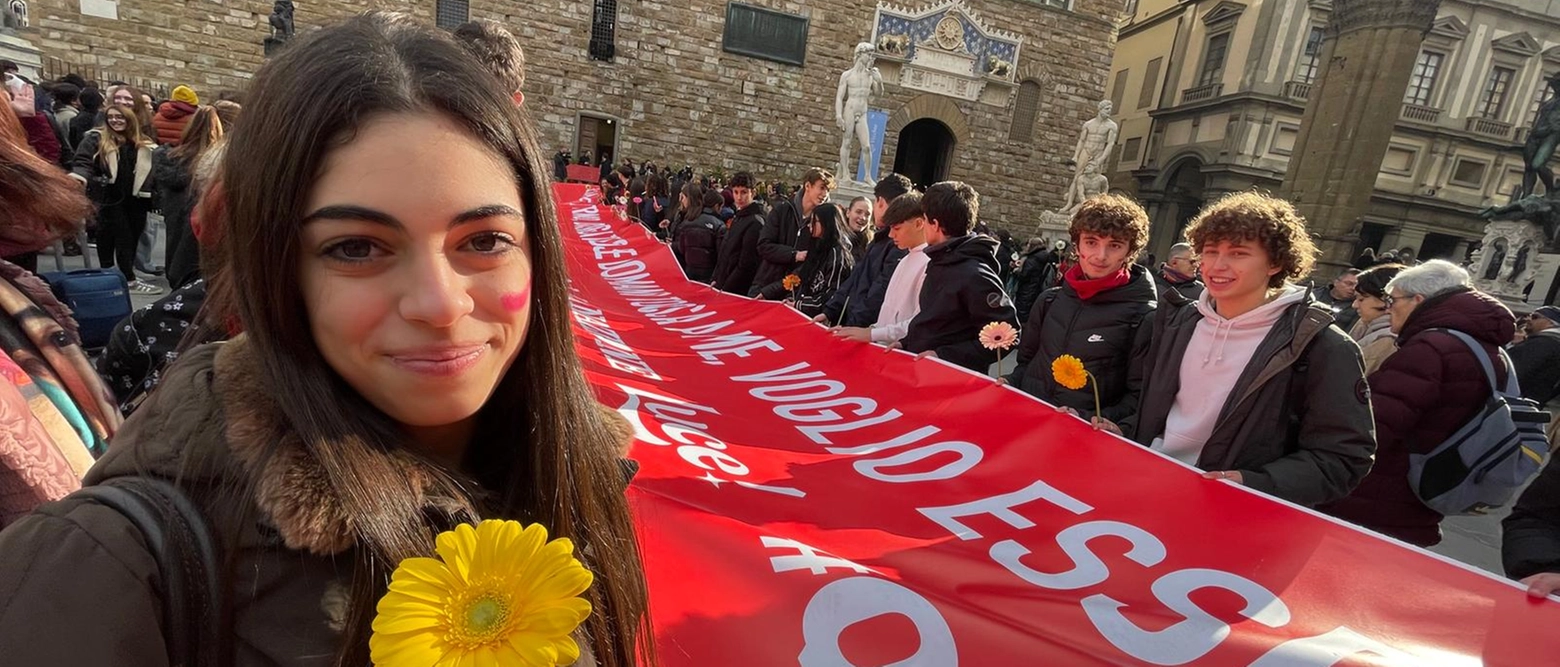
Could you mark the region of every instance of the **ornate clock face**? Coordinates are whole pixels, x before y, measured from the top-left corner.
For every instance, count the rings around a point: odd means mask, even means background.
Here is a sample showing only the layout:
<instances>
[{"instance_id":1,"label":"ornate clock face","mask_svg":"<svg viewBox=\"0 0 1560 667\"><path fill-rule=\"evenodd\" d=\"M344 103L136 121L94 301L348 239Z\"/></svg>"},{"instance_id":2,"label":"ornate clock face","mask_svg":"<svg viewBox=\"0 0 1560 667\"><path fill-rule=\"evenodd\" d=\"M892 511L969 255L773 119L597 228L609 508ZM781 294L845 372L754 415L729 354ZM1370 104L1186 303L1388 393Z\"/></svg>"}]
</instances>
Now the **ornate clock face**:
<instances>
[{"instance_id":1,"label":"ornate clock face","mask_svg":"<svg viewBox=\"0 0 1560 667\"><path fill-rule=\"evenodd\" d=\"M946 16L936 25L934 37L938 45L947 50L955 50L963 43L964 39L962 24L952 16Z\"/></svg>"}]
</instances>

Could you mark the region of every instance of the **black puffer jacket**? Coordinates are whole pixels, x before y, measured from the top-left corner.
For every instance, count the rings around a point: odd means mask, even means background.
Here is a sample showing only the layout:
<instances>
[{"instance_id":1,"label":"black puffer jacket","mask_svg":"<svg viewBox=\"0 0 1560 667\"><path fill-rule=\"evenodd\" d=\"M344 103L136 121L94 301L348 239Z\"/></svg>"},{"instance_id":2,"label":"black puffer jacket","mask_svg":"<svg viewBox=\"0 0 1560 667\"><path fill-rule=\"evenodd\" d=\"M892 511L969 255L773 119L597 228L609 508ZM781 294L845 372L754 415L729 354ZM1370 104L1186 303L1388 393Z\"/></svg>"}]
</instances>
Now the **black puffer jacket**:
<instances>
[{"instance_id":1,"label":"black puffer jacket","mask_svg":"<svg viewBox=\"0 0 1560 667\"><path fill-rule=\"evenodd\" d=\"M758 288L779 282L801 263L795 261L795 252L810 249L812 237L803 233L800 194L794 198L782 201L771 210L759 238L758 250L762 261L753 280L753 287Z\"/></svg>"},{"instance_id":2,"label":"black puffer jacket","mask_svg":"<svg viewBox=\"0 0 1560 667\"><path fill-rule=\"evenodd\" d=\"M1126 284L1097 293L1085 302L1068 282L1045 293L1036 304L1025 323L1018 356L1018 365L1008 379L1011 384L1053 405L1071 407L1086 416L1094 416L1094 389L1070 390L1055 383L1050 362L1063 355L1078 357L1097 381L1102 417L1118 422L1136 410L1141 386L1141 371L1150 343L1149 331L1142 325L1155 307L1159 296L1151 272L1141 265L1129 265L1130 279Z\"/></svg>"},{"instance_id":3,"label":"black puffer jacket","mask_svg":"<svg viewBox=\"0 0 1560 667\"><path fill-rule=\"evenodd\" d=\"M737 212L723 238L712 283L717 288L729 293L747 296L752 286L754 278L762 261L758 253L759 236L764 224L764 208L762 203L756 201Z\"/></svg>"},{"instance_id":4,"label":"black puffer jacket","mask_svg":"<svg viewBox=\"0 0 1560 667\"><path fill-rule=\"evenodd\" d=\"M167 232L165 262L166 272L170 285L176 289L193 280L199 272L199 250L192 231L190 219L194 198L190 191L193 165L190 160L172 155L170 146L162 146L153 152L153 177L159 192L159 200Z\"/></svg>"},{"instance_id":5,"label":"black puffer jacket","mask_svg":"<svg viewBox=\"0 0 1560 667\"><path fill-rule=\"evenodd\" d=\"M1553 456L1545 468L1520 497L1509 516L1503 520L1503 538L1502 557L1506 575L1514 579L1521 579L1544 572L1560 573L1560 464L1554 463L1559 457Z\"/></svg>"},{"instance_id":6,"label":"black puffer jacket","mask_svg":"<svg viewBox=\"0 0 1560 667\"><path fill-rule=\"evenodd\" d=\"M674 237L673 246L677 250L676 255L682 258L685 272L690 280L707 283L711 280L717 265L718 253L725 226L710 209L705 209L696 217L691 217L679 226Z\"/></svg>"},{"instance_id":7,"label":"black puffer jacket","mask_svg":"<svg viewBox=\"0 0 1560 667\"><path fill-rule=\"evenodd\" d=\"M1034 303L1046 289L1045 278L1050 267L1054 265L1055 253L1042 247L1025 254L1016 279L1014 299L1018 316L1021 320L1027 321Z\"/></svg>"},{"instance_id":8,"label":"black puffer jacket","mask_svg":"<svg viewBox=\"0 0 1560 667\"><path fill-rule=\"evenodd\" d=\"M1509 349L1509 355L1517 372L1522 395L1541 404L1548 403L1560 394L1560 330L1550 329L1531 336Z\"/></svg>"},{"instance_id":9,"label":"black puffer jacket","mask_svg":"<svg viewBox=\"0 0 1560 667\"><path fill-rule=\"evenodd\" d=\"M904 349L916 353L932 351L941 359L982 373L998 359L998 354L981 346L978 336L984 326L993 322L1006 322L1018 327L1015 310L1000 281L996 255L997 241L989 237L966 235L927 248L928 266L919 299L920 311L910 323L907 335L901 342Z\"/></svg>"}]
</instances>

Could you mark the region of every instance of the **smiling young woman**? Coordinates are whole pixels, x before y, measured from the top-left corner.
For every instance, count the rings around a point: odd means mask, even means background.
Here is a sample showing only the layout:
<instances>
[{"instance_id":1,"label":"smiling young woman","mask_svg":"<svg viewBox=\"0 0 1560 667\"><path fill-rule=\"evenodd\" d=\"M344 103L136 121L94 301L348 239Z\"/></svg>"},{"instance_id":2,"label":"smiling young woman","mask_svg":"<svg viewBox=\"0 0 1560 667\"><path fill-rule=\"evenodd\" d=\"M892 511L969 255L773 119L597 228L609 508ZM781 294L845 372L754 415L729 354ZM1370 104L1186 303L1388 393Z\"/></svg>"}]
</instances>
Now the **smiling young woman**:
<instances>
[{"instance_id":1,"label":"smiling young woman","mask_svg":"<svg viewBox=\"0 0 1560 667\"><path fill-rule=\"evenodd\" d=\"M367 664L370 625L393 568L406 558L434 555L434 535L457 524L492 518L541 523L552 536L569 538L596 581L585 594L592 613L575 636L583 650L579 665L627 666L654 662L646 611L646 590L617 457L620 439L596 405L573 346L559 231L533 130L497 79L442 33L395 15L373 14L299 38L257 75L242 126L230 139L217 196L226 202L210 299L248 333L183 355L87 478L88 485L137 474L179 481L209 519L226 555L221 584L224 654L239 664ZM0 615L0 653L20 664L166 664L156 565L123 517L93 502L72 498L44 508L0 535ZM87 637L61 634L86 622L98 628Z\"/></svg>"}]
</instances>

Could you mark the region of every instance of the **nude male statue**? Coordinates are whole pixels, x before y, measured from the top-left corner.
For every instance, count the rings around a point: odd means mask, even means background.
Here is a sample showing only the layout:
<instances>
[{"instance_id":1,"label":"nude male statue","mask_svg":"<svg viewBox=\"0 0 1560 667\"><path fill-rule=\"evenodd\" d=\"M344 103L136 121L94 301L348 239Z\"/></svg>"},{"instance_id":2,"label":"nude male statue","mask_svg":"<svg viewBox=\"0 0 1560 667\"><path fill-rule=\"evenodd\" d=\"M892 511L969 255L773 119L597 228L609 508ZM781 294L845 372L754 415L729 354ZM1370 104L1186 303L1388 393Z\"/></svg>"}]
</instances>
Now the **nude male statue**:
<instances>
[{"instance_id":1,"label":"nude male statue","mask_svg":"<svg viewBox=\"0 0 1560 667\"><path fill-rule=\"evenodd\" d=\"M1107 100L1099 102L1097 116L1085 122L1072 158L1075 164L1075 175L1068 192L1066 201L1061 210L1066 211L1072 210L1086 198L1100 193L1100 183L1108 181L1101 174L1116 141L1119 129L1118 125L1110 116L1113 109L1112 101Z\"/></svg>"},{"instance_id":2,"label":"nude male statue","mask_svg":"<svg viewBox=\"0 0 1560 667\"><path fill-rule=\"evenodd\" d=\"M859 144L859 163L867 169L866 185L875 185L875 180L870 172L871 152L872 148L867 116L871 96L883 92L882 74L873 65L876 50L872 44L863 42L854 47L854 66L841 74L835 102L836 122L843 132L838 173L841 179L854 180L855 170L850 169L850 150L853 137Z\"/></svg>"}]
</instances>

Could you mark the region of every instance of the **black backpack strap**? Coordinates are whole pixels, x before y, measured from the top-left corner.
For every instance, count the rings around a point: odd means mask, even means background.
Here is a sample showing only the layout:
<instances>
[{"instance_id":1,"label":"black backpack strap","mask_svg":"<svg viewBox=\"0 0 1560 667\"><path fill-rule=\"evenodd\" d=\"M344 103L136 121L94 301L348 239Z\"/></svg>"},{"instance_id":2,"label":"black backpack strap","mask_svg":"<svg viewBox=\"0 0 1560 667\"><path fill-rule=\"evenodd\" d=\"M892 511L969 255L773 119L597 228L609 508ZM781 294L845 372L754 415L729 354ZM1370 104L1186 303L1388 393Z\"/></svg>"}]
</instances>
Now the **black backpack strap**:
<instances>
[{"instance_id":1,"label":"black backpack strap","mask_svg":"<svg viewBox=\"0 0 1560 667\"><path fill-rule=\"evenodd\" d=\"M221 594L216 543L206 518L185 493L169 482L151 477L120 477L76 491L72 497L90 499L123 515L141 532L157 564L162 584L162 629L172 667L219 665L219 646L227 644L220 640Z\"/></svg>"}]
</instances>

